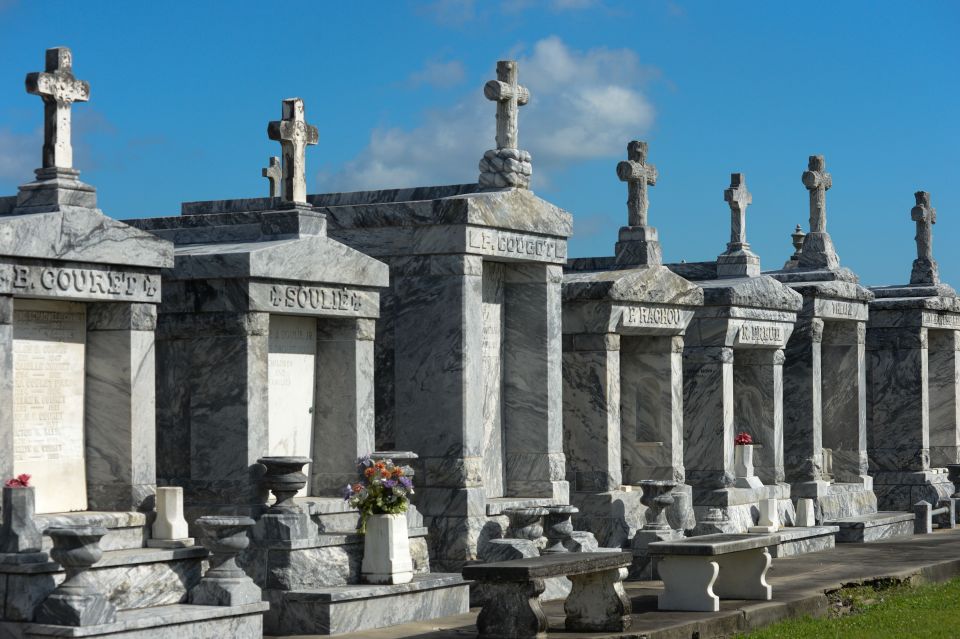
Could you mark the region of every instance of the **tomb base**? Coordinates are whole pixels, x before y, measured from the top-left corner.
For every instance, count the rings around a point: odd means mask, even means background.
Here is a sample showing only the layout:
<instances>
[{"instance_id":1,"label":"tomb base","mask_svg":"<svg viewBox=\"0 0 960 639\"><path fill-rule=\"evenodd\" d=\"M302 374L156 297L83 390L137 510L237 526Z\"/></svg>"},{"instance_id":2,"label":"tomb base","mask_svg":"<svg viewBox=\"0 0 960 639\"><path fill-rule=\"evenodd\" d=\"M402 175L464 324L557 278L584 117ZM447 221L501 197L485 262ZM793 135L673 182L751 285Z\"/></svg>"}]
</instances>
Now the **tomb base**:
<instances>
[{"instance_id":1,"label":"tomb base","mask_svg":"<svg viewBox=\"0 0 960 639\"><path fill-rule=\"evenodd\" d=\"M89 626L69 626L33 623L0 622L0 636L22 639L38 639L52 637L108 637L112 639L183 639L189 637L229 637L233 639L260 639L263 635L263 615L270 605L264 601L240 606L221 606L167 605L119 612L114 623Z\"/></svg>"},{"instance_id":2,"label":"tomb base","mask_svg":"<svg viewBox=\"0 0 960 639\"><path fill-rule=\"evenodd\" d=\"M639 530L633 538L632 547L634 559L629 571L628 580L648 580L659 579L657 568L657 558L648 555L647 548L650 543L662 541L676 541L683 538L684 534L682 530Z\"/></svg>"},{"instance_id":3,"label":"tomb base","mask_svg":"<svg viewBox=\"0 0 960 639\"><path fill-rule=\"evenodd\" d=\"M757 525L759 518L759 503L761 499L776 499L779 522L784 526L791 526L795 520L795 511L791 496L791 486L782 483L756 488L728 488L694 493L694 511L697 521L692 533L696 536L708 534L725 533L735 534L748 532L750 528Z\"/></svg>"},{"instance_id":4,"label":"tomb base","mask_svg":"<svg viewBox=\"0 0 960 639\"><path fill-rule=\"evenodd\" d=\"M900 512L878 512L871 514L826 521L825 524L838 526L839 530L836 539L837 543L863 543L879 541L897 537L914 535L915 516L913 512L906 513Z\"/></svg>"},{"instance_id":5,"label":"tomb base","mask_svg":"<svg viewBox=\"0 0 960 639\"><path fill-rule=\"evenodd\" d=\"M811 526L809 527L785 527L774 533L780 540L777 546L769 547L770 554L775 558L792 556L827 550L835 547L836 541L836 536L840 528L836 526Z\"/></svg>"},{"instance_id":6,"label":"tomb base","mask_svg":"<svg viewBox=\"0 0 960 639\"><path fill-rule=\"evenodd\" d=\"M947 470L938 468L926 471L910 472L876 472L872 475L874 482L874 492L877 498L878 508L891 511L913 511L913 505L919 501L926 501L936 507L940 501L948 499L953 495L956 489L948 477Z\"/></svg>"},{"instance_id":7,"label":"tomb base","mask_svg":"<svg viewBox=\"0 0 960 639\"><path fill-rule=\"evenodd\" d=\"M330 635L367 630L415 621L424 621L439 617L466 613L469 609L469 586L458 573L431 573L415 576L410 583L391 585L351 585L293 591L268 590L263 592L271 607L264 620L264 632L274 635L289 635L312 634Z\"/></svg>"},{"instance_id":8,"label":"tomb base","mask_svg":"<svg viewBox=\"0 0 960 639\"><path fill-rule=\"evenodd\" d=\"M642 488L625 485L622 490L599 493L591 492L575 492L571 494L571 503L581 510L572 519L577 530L586 530L593 533L600 547L629 549L636 533L644 526L646 507L641 504ZM688 485L681 484L671 491L675 501L665 509L668 522L672 529L681 531L692 529L696 525L692 500L692 488Z\"/></svg>"},{"instance_id":9,"label":"tomb base","mask_svg":"<svg viewBox=\"0 0 960 639\"><path fill-rule=\"evenodd\" d=\"M877 498L873 490L873 479L865 475L859 482L831 482L820 480L792 484L792 495L793 499L808 498L814 500L815 517L817 522L826 524L836 520L854 518L873 514L877 512Z\"/></svg>"}]
</instances>

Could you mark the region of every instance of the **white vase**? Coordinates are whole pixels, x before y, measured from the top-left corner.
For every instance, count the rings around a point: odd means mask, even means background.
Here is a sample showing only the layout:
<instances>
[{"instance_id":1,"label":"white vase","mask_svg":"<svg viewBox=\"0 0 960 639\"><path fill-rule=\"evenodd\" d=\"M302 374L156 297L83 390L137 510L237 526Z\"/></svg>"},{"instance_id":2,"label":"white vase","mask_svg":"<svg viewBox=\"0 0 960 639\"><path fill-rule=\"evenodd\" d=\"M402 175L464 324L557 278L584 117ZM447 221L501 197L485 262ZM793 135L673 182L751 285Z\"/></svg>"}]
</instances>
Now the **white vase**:
<instances>
[{"instance_id":1,"label":"white vase","mask_svg":"<svg viewBox=\"0 0 960 639\"><path fill-rule=\"evenodd\" d=\"M735 455L734 461L735 467L735 476L738 478L746 478L754 476L753 449L753 445L737 445L734 447Z\"/></svg>"},{"instance_id":2,"label":"white vase","mask_svg":"<svg viewBox=\"0 0 960 639\"><path fill-rule=\"evenodd\" d=\"M361 569L363 581L376 584L397 584L411 582L413 575L413 568L409 544L406 513L371 515L367 520L364 544L364 552Z\"/></svg>"}]
</instances>

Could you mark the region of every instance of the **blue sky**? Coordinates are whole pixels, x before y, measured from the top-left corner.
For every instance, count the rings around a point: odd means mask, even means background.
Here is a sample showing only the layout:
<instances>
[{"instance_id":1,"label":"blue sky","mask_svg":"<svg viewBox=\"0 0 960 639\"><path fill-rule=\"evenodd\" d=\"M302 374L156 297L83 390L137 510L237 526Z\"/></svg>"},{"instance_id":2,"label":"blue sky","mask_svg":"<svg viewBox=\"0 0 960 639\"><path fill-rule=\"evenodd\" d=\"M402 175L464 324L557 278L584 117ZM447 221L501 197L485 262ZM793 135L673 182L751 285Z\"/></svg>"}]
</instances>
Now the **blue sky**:
<instances>
[{"instance_id":1,"label":"blue sky","mask_svg":"<svg viewBox=\"0 0 960 639\"><path fill-rule=\"evenodd\" d=\"M40 162L42 102L22 90L25 73L42 69L45 47L64 45L73 48L76 75L92 84L92 102L75 106L75 162L84 180L98 187L103 210L116 218L178 214L180 201L265 195L266 183L259 170L280 148L266 137L266 122L279 118L281 98L299 96L306 101L307 119L320 129L320 145L308 150L309 192L476 181L478 159L493 145L494 105L483 98L482 83L493 77L496 60L514 56L533 98L520 114L520 144L533 154L535 192L575 214L571 256L608 254L625 219L626 189L614 172L630 138L647 139L661 178L651 192L651 216L669 261L711 259L724 250L729 234L729 211L721 196L732 171L744 172L755 202L748 212L748 237L766 269L778 267L792 252L789 235L797 222L807 227L808 199L800 180L809 154L824 154L835 185L828 195L828 226L844 265L853 268L867 285L907 281L915 251L910 213L915 189L929 190L939 214L933 246L945 280L960 286L960 188L958 155L960 99L960 2L724 2L563 0L483 2L465 0L359 3L309 2L218 2L95 3L0 0L0 193L13 193Z\"/></svg>"}]
</instances>

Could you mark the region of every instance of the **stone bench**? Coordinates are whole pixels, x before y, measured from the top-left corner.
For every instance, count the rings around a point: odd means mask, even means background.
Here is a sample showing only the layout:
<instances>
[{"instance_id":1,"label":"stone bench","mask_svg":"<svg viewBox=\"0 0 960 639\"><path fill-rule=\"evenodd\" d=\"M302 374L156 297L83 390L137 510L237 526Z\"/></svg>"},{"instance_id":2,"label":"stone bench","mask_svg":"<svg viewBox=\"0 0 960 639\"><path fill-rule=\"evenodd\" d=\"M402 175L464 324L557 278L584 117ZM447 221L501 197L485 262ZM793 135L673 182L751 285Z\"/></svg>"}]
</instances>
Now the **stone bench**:
<instances>
[{"instance_id":1,"label":"stone bench","mask_svg":"<svg viewBox=\"0 0 960 639\"><path fill-rule=\"evenodd\" d=\"M630 605L622 584L633 558L629 552L578 552L574 553L557 553L523 559L468 565L461 572L465 579L482 583L487 594L476 622L480 638L512 638L521 639L546 637L547 619L540 606L538 597L545 589L544 578L566 576L572 581L572 589L564 604L567 629L573 631L626 631L630 625Z\"/></svg>"},{"instance_id":2,"label":"stone bench","mask_svg":"<svg viewBox=\"0 0 960 639\"><path fill-rule=\"evenodd\" d=\"M768 549L779 544L777 534L712 534L679 540L650 543L647 553L659 559L658 570L664 585L664 592L658 597L659 610L698 611L719 612L719 598L736 599L770 600L773 592L765 577L772 560Z\"/></svg>"}]
</instances>

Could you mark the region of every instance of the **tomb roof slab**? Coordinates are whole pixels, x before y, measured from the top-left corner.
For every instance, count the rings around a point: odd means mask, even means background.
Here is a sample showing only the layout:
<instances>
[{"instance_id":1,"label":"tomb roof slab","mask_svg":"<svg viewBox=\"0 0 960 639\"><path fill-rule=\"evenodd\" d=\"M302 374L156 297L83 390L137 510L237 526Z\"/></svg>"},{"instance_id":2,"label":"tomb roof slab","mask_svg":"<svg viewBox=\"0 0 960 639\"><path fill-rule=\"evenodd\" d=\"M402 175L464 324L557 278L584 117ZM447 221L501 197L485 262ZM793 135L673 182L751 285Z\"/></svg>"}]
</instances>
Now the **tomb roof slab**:
<instances>
[{"instance_id":1,"label":"tomb roof slab","mask_svg":"<svg viewBox=\"0 0 960 639\"><path fill-rule=\"evenodd\" d=\"M563 285L563 301L576 300L603 300L683 305L701 305L703 301L703 292L698 286L675 274L665 267L651 266L621 270L592 272L575 272L565 274Z\"/></svg>"},{"instance_id":2,"label":"tomb roof slab","mask_svg":"<svg viewBox=\"0 0 960 639\"><path fill-rule=\"evenodd\" d=\"M797 312L801 307L803 298L799 294L772 278L763 276L730 278L695 281L704 291L704 306L733 306ZM674 265L668 265L672 271Z\"/></svg>"}]
</instances>

